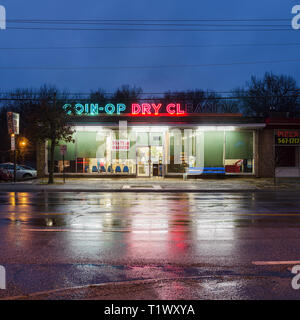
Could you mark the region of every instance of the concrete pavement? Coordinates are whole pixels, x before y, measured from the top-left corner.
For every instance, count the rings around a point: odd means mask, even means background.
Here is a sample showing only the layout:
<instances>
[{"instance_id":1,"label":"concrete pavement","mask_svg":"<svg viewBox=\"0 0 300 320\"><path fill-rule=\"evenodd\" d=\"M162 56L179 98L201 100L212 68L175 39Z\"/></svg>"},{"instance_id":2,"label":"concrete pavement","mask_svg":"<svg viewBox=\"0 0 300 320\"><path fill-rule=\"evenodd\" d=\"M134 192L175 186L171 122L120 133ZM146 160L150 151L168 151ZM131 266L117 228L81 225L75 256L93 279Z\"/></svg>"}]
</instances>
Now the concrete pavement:
<instances>
[{"instance_id":1,"label":"concrete pavement","mask_svg":"<svg viewBox=\"0 0 300 320\"><path fill-rule=\"evenodd\" d=\"M76 191L81 192L158 192L222 192L246 192L268 190L266 191L285 190L300 190L300 180L282 180L278 179L276 184L274 184L274 179L250 178L196 179L190 179L186 181L182 179L162 178L136 179L110 179L88 178L67 178L65 184L61 178L55 178L55 184L51 185L47 185L47 179L39 179L22 182L12 183L0 183L0 192L72 192Z\"/></svg>"}]
</instances>

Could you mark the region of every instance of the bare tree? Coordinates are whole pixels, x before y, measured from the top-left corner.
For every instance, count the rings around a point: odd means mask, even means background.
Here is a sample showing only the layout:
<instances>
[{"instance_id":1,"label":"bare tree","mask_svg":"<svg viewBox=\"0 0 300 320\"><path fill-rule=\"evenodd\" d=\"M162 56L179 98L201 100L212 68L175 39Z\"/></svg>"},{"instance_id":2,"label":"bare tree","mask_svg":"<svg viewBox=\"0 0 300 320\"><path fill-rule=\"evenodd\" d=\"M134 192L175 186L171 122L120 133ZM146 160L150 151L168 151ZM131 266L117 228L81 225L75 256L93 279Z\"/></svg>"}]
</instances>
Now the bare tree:
<instances>
[{"instance_id":1,"label":"bare tree","mask_svg":"<svg viewBox=\"0 0 300 320\"><path fill-rule=\"evenodd\" d=\"M57 146L60 141L70 142L74 142L73 138L72 138L74 131L69 124L69 117L62 107L62 103L57 98L57 90L55 87L43 86L39 91L39 102L32 105L30 112L27 116L26 120L31 124L27 126L27 135L31 137L33 140L43 142L50 141L50 156L49 177L48 184L54 184L54 156L55 146ZM60 96L63 102L65 99L65 94L61 93Z\"/></svg>"},{"instance_id":2,"label":"bare tree","mask_svg":"<svg viewBox=\"0 0 300 320\"><path fill-rule=\"evenodd\" d=\"M267 116L272 112L285 112L294 113L299 110L299 104L297 100L299 96L299 90L295 81L292 77L283 75L278 76L267 72L262 79L257 79L256 77L252 76L250 81L246 83L246 88L239 88L235 90L235 95L240 97L241 106L246 115L259 116Z\"/></svg>"}]
</instances>

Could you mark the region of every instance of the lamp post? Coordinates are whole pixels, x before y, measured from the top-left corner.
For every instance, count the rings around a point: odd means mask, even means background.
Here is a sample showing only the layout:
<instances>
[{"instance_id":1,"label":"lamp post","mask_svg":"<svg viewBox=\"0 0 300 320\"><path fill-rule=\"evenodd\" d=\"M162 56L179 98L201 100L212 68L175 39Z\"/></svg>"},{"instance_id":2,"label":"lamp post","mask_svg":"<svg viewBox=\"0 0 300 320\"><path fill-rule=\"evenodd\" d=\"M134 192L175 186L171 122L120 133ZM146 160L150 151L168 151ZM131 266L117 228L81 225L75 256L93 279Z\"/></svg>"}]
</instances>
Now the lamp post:
<instances>
[{"instance_id":1,"label":"lamp post","mask_svg":"<svg viewBox=\"0 0 300 320\"><path fill-rule=\"evenodd\" d=\"M19 161L22 163L20 164L25 164L26 154L28 144L28 140L24 137L20 137L18 140L18 147Z\"/></svg>"},{"instance_id":2,"label":"lamp post","mask_svg":"<svg viewBox=\"0 0 300 320\"><path fill-rule=\"evenodd\" d=\"M14 184L16 181L16 135L20 134L19 133L19 113L7 112L7 120L8 132L11 136L11 149L14 153Z\"/></svg>"},{"instance_id":3,"label":"lamp post","mask_svg":"<svg viewBox=\"0 0 300 320\"><path fill-rule=\"evenodd\" d=\"M14 153L13 157L14 161L14 175L13 180L15 184L16 182L16 145L15 140L16 138L14 133L12 134L11 135L11 151L12 149Z\"/></svg>"}]
</instances>

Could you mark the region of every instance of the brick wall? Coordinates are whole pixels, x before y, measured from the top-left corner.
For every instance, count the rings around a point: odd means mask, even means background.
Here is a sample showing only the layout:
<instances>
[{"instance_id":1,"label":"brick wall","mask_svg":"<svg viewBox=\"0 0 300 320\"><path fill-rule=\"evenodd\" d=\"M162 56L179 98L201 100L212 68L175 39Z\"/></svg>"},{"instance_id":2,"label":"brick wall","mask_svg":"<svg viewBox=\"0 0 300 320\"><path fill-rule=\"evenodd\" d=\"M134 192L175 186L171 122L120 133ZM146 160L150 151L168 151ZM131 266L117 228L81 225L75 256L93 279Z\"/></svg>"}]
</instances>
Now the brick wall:
<instances>
[{"instance_id":1,"label":"brick wall","mask_svg":"<svg viewBox=\"0 0 300 320\"><path fill-rule=\"evenodd\" d=\"M257 175L258 177L269 178L274 176L275 157L274 144L274 129L271 129L267 128L258 132L258 137L257 141L258 145L257 148L258 152L257 157L257 161L258 165L257 170Z\"/></svg>"}]
</instances>

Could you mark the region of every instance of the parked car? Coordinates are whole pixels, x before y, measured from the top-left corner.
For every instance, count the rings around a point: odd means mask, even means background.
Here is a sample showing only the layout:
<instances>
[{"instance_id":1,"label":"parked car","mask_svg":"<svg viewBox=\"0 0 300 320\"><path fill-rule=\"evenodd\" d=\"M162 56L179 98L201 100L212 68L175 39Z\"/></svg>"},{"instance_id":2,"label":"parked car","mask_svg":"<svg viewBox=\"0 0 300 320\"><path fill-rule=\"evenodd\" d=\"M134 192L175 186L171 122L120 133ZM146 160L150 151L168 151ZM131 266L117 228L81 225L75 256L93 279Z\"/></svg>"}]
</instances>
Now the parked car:
<instances>
[{"instance_id":1,"label":"parked car","mask_svg":"<svg viewBox=\"0 0 300 320\"><path fill-rule=\"evenodd\" d=\"M4 169L0 168L0 181L11 181L12 179L12 177L10 173Z\"/></svg>"},{"instance_id":2,"label":"parked car","mask_svg":"<svg viewBox=\"0 0 300 320\"><path fill-rule=\"evenodd\" d=\"M17 165L16 168L16 179L19 180L24 180L37 177L37 171L34 169L30 167L21 165ZM2 163L4 164L0 164L0 170L1 170L8 173L12 178L14 174L14 164L12 163Z\"/></svg>"}]
</instances>

